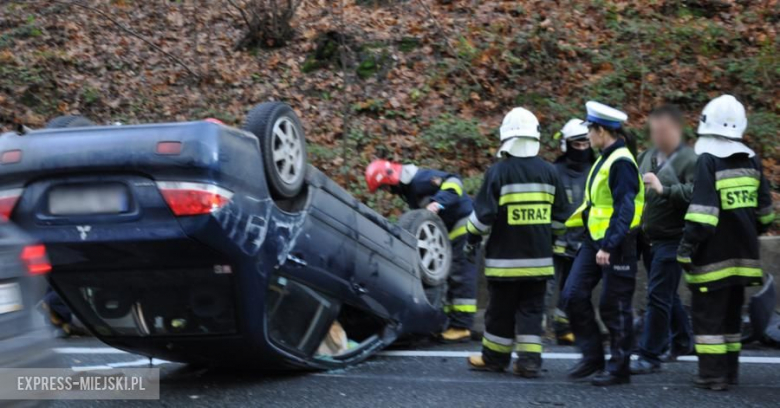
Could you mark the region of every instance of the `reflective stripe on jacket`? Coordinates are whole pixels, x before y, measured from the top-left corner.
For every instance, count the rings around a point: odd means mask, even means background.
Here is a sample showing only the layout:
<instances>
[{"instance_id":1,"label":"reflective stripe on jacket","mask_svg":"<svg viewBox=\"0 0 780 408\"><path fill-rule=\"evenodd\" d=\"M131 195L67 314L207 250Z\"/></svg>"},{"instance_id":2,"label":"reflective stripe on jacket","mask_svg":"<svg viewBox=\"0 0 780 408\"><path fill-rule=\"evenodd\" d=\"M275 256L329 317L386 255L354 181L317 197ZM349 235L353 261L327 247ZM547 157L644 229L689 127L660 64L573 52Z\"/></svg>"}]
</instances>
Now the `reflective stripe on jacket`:
<instances>
[{"instance_id":1,"label":"reflective stripe on jacket","mask_svg":"<svg viewBox=\"0 0 780 408\"><path fill-rule=\"evenodd\" d=\"M474 203L474 211L468 219L467 230L472 235L490 235L486 247L485 274L489 279L530 279L548 278L554 276L552 254L553 232L563 232L566 213L565 191L553 166L537 157L520 158L508 157L493 165L486 173L483 183Z\"/></svg>"},{"instance_id":2,"label":"reflective stripe on jacket","mask_svg":"<svg viewBox=\"0 0 780 408\"><path fill-rule=\"evenodd\" d=\"M769 184L764 176L758 159L739 154L722 159L709 154L703 154L698 159L692 199L685 217L684 245L691 245L695 250L690 258L677 258L681 262L693 264L685 277L692 290L703 292L731 285L753 286L762 284L762 272L759 254L758 235L769 227L774 218Z\"/></svg>"}]
</instances>

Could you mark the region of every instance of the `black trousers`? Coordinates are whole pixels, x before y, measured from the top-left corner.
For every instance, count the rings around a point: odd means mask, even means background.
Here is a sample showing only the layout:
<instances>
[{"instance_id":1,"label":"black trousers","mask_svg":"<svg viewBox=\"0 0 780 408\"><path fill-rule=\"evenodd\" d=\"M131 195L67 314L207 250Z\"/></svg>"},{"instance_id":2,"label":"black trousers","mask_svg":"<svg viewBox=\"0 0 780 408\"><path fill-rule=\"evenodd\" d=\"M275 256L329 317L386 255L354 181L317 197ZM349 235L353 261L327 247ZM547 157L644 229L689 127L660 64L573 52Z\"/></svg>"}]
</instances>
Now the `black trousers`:
<instances>
[{"instance_id":1,"label":"black trousers","mask_svg":"<svg viewBox=\"0 0 780 408\"><path fill-rule=\"evenodd\" d=\"M695 347L699 361L699 375L704 378L723 378L736 379L738 375L739 356L741 349L741 312L744 299L744 286L730 286L706 292L692 291L692 308L691 312L695 337Z\"/></svg>"},{"instance_id":2,"label":"black trousers","mask_svg":"<svg viewBox=\"0 0 780 408\"><path fill-rule=\"evenodd\" d=\"M558 298L553 318L553 329L558 337L563 336L571 332L568 316L566 314L564 310L562 293L574 262L574 259L566 256L554 256L555 279L555 283L558 290Z\"/></svg>"},{"instance_id":3,"label":"black trousers","mask_svg":"<svg viewBox=\"0 0 780 408\"><path fill-rule=\"evenodd\" d=\"M518 357L522 360L532 360L541 365L542 344L541 340L544 311L544 302L546 290L546 279L541 278L537 280L526 279L522 280L500 280L488 279L489 301L485 317L485 329L482 352L485 362L490 365L505 367L510 362L513 349L517 351Z\"/></svg>"},{"instance_id":4,"label":"black trousers","mask_svg":"<svg viewBox=\"0 0 780 408\"><path fill-rule=\"evenodd\" d=\"M445 307L445 311L449 318L449 327L458 328L471 329L477 309L477 278L478 272L476 266L468 260L464 253L464 250L467 239L467 235L463 235L451 241L453 251L451 273L448 279L448 288L447 301Z\"/></svg>"},{"instance_id":5,"label":"black trousers","mask_svg":"<svg viewBox=\"0 0 780 408\"><path fill-rule=\"evenodd\" d=\"M629 365L633 342L633 317L632 300L635 287L635 279L637 268L636 250L612 253L609 266L601 266L596 263L596 255L599 249L593 241L587 240L580 249L562 293L564 309L568 315L577 346L581 350L584 360L596 364L603 364L605 358L600 329L596 322L594 309L591 300L592 293L599 282L603 280L603 286L599 304L600 317L609 330L611 358L605 368L615 376L630 376ZM628 248L636 243L628 242L624 247Z\"/></svg>"}]
</instances>

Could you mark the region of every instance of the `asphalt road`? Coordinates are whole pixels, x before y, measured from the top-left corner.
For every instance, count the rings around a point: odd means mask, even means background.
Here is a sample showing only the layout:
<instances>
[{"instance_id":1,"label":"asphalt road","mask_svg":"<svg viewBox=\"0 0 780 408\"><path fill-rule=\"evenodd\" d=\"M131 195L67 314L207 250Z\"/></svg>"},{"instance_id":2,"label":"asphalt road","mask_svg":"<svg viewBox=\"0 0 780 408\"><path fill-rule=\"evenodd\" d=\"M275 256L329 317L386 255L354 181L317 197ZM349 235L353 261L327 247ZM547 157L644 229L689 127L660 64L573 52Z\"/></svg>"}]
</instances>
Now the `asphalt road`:
<instances>
[{"instance_id":1,"label":"asphalt road","mask_svg":"<svg viewBox=\"0 0 780 408\"><path fill-rule=\"evenodd\" d=\"M552 346L545 347L544 376L534 380L521 379L509 374L471 372L466 368L465 355L480 348L477 342L451 346L431 344L414 349L391 350L360 365L344 370L317 373L280 375L245 371L199 369L180 364L153 361L161 370L161 401L57 401L48 405L53 407L112 406L219 407L223 406L262 407L474 407L523 406L582 407L765 407L780 406L780 350L747 350L742 368L741 385L727 392L716 392L694 389L688 383L695 370L695 361L687 361L667 365L661 373L647 376L635 376L630 385L607 388L595 387L587 383L575 383L565 380L565 370L579 358L573 348ZM59 340L57 349L61 365L86 370L95 370L108 367L133 367L148 366L148 359L109 348L94 339Z\"/></svg>"}]
</instances>

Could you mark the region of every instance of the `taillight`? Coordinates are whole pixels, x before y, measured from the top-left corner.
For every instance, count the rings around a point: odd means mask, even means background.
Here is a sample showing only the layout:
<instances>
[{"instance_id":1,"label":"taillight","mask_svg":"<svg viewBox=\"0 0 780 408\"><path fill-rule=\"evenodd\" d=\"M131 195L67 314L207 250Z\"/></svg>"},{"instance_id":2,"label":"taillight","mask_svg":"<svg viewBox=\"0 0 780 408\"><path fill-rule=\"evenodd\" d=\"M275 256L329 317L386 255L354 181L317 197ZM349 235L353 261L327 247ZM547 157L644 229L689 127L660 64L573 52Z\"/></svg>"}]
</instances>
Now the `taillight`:
<instances>
[{"instance_id":1,"label":"taillight","mask_svg":"<svg viewBox=\"0 0 780 408\"><path fill-rule=\"evenodd\" d=\"M8 164L19 163L22 158L22 150L9 150L3 152L0 156L0 163L4 164Z\"/></svg>"},{"instance_id":2,"label":"taillight","mask_svg":"<svg viewBox=\"0 0 780 408\"><path fill-rule=\"evenodd\" d=\"M40 275L45 274L51 271L52 267L47 256L45 246L40 244L36 245L30 245L23 248L20 257L22 261L26 266L29 274L34 275Z\"/></svg>"},{"instance_id":3,"label":"taillight","mask_svg":"<svg viewBox=\"0 0 780 408\"><path fill-rule=\"evenodd\" d=\"M156 149L156 153L162 155L177 155L181 154L182 148L182 143L177 141L158 142Z\"/></svg>"},{"instance_id":4,"label":"taillight","mask_svg":"<svg viewBox=\"0 0 780 408\"><path fill-rule=\"evenodd\" d=\"M167 204L176 216L184 216L201 215L210 213L220 209L230 202L233 193L225 189L214 185L202 183L180 182L157 182L157 185Z\"/></svg>"},{"instance_id":5,"label":"taillight","mask_svg":"<svg viewBox=\"0 0 780 408\"><path fill-rule=\"evenodd\" d=\"M12 213L19 198L22 195L23 189L14 189L10 190L0 191L0 220L4 221L9 219L11 214Z\"/></svg>"}]
</instances>

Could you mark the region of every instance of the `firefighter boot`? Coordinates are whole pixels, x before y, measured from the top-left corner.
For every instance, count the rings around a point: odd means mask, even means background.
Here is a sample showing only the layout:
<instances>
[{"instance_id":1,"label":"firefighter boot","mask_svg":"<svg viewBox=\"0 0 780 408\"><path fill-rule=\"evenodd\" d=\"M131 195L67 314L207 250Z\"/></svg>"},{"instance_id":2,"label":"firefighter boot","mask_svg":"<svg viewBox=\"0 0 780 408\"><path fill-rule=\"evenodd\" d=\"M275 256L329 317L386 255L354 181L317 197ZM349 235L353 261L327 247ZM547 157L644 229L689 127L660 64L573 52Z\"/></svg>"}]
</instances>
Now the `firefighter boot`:
<instances>
[{"instance_id":1,"label":"firefighter boot","mask_svg":"<svg viewBox=\"0 0 780 408\"><path fill-rule=\"evenodd\" d=\"M468 357L467 361L470 369L477 371L502 372L505 370L505 367L489 364L485 362L482 355L473 355Z\"/></svg>"},{"instance_id":2,"label":"firefighter boot","mask_svg":"<svg viewBox=\"0 0 780 408\"><path fill-rule=\"evenodd\" d=\"M710 378L704 378L696 375L693 379L693 385L698 388L707 389L717 391L724 391L728 390L728 383L726 377Z\"/></svg>"},{"instance_id":3,"label":"firefighter boot","mask_svg":"<svg viewBox=\"0 0 780 408\"><path fill-rule=\"evenodd\" d=\"M470 341L471 337L471 331L464 328L459 328L451 327L444 332L440 334L439 338L441 342L446 343L461 343Z\"/></svg>"},{"instance_id":4,"label":"firefighter boot","mask_svg":"<svg viewBox=\"0 0 780 408\"><path fill-rule=\"evenodd\" d=\"M540 376L542 362L540 353L518 353L518 357L513 366L513 373L518 376L525 378L536 378Z\"/></svg>"}]
</instances>

